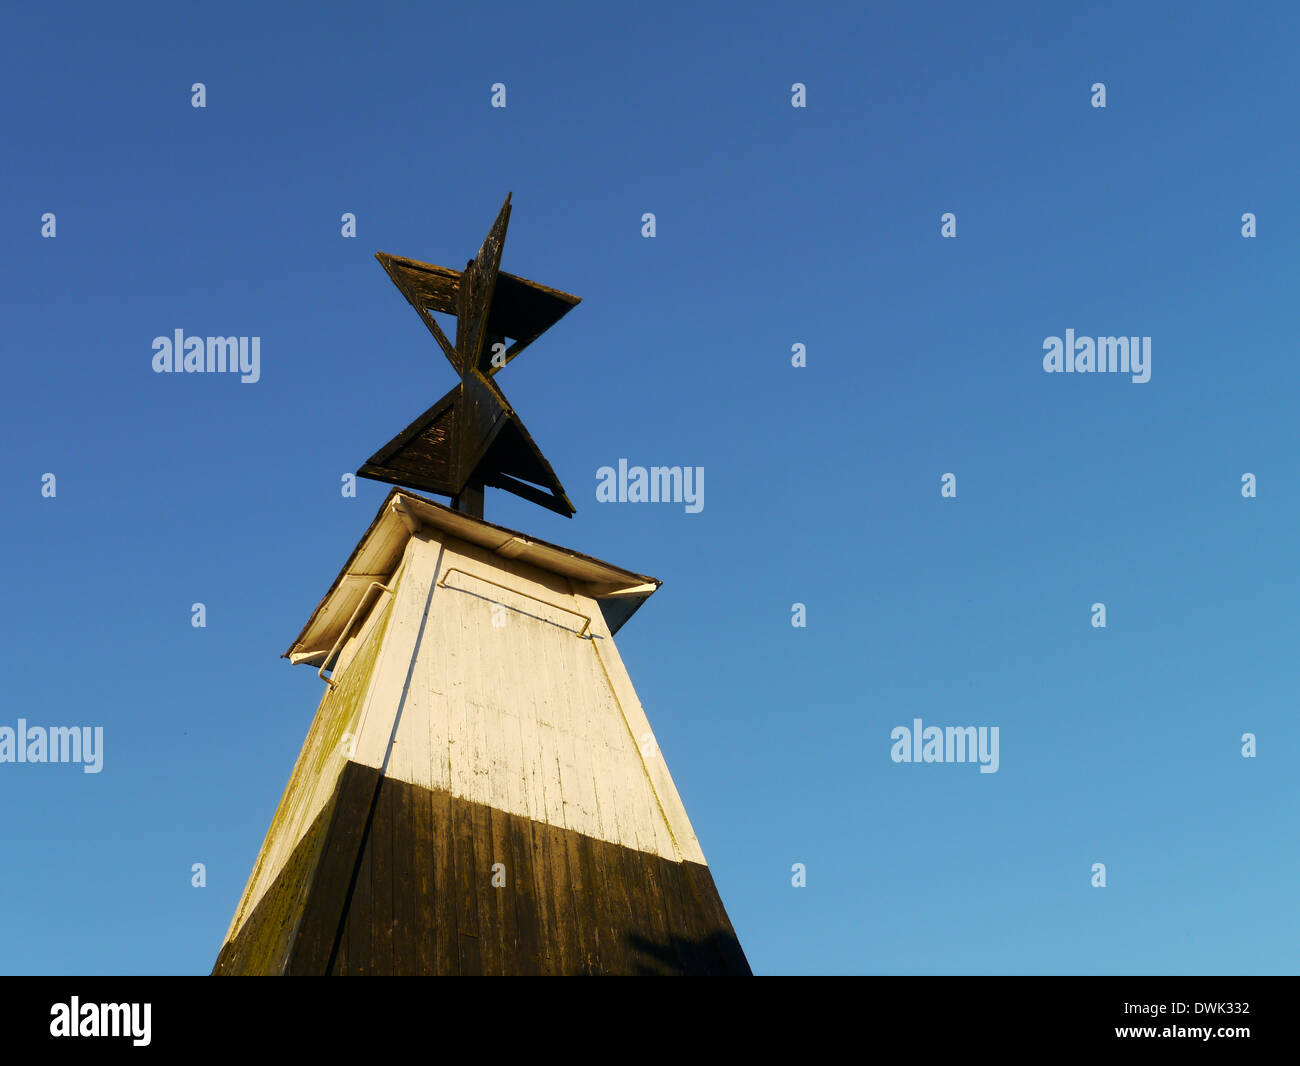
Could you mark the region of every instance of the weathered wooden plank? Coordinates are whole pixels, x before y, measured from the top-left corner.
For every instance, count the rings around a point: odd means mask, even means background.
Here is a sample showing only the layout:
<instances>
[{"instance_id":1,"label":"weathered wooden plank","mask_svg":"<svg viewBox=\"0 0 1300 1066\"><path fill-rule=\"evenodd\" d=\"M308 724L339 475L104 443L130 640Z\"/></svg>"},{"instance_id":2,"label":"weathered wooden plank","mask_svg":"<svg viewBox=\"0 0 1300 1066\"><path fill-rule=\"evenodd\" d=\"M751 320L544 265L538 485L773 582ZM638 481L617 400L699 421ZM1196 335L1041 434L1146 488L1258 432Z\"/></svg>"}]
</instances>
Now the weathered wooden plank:
<instances>
[{"instance_id":1,"label":"weathered wooden plank","mask_svg":"<svg viewBox=\"0 0 1300 1066\"><path fill-rule=\"evenodd\" d=\"M434 879L434 893L432 904L434 927L434 971L443 975L457 975L460 971L458 921L458 885L456 863L455 832L451 794L438 789L430 794L432 817L432 852L430 857Z\"/></svg>"},{"instance_id":2,"label":"weathered wooden plank","mask_svg":"<svg viewBox=\"0 0 1300 1066\"><path fill-rule=\"evenodd\" d=\"M491 823L491 808L484 803L469 804L474 841L475 871L475 902L479 927L479 946L483 975L499 975L504 969L501 940L501 892L491 885L493 863L499 861L493 846Z\"/></svg>"},{"instance_id":3,"label":"weathered wooden plank","mask_svg":"<svg viewBox=\"0 0 1300 1066\"><path fill-rule=\"evenodd\" d=\"M371 836L365 831L360 842L360 851L357 857L355 879L350 896L345 920L350 966L349 974L364 976L375 973L371 945L371 923L370 918L372 911L371 888Z\"/></svg>"},{"instance_id":4,"label":"weathered wooden plank","mask_svg":"<svg viewBox=\"0 0 1300 1066\"><path fill-rule=\"evenodd\" d=\"M518 816L504 816L511 860L510 896L515 922L515 945L518 974L535 975L543 972L540 943L539 899L540 891L534 872L531 834L527 820Z\"/></svg>"},{"instance_id":5,"label":"weathered wooden plank","mask_svg":"<svg viewBox=\"0 0 1300 1066\"><path fill-rule=\"evenodd\" d=\"M417 901L423 898L417 868L417 852L422 842L416 831L416 806L427 805L427 792L393 780L388 786L392 796L390 805L392 821L392 932L393 972L411 974L419 972L419 943L424 938L420 926Z\"/></svg>"},{"instance_id":6,"label":"weathered wooden plank","mask_svg":"<svg viewBox=\"0 0 1300 1066\"><path fill-rule=\"evenodd\" d=\"M563 947L560 918L556 911L556 900L545 824L530 820L524 825L525 844L531 849L534 892L538 921L539 949L539 962L545 974L564 974Z\"/></svg>"},{"instance_id":7,"label":"weathered wooden plank","mask_svg":"<svg viewBox=\"0 0 1300 1066\"><path fill-rule=\"evenodd\" d=\"M595 927L590 917L590 895L593 889L589 868L585 869L580 851L580 834L569 831L562 833L562 842L567 870L567 895L575 917L574 923L578 947L578 972L585 975L599 974L599 944Z\"/></svg>"},{"instance_id":8,"label":"weathered wooden plank","mask_svg":"<svg viewBox=\"0 0 1300 1066\"><path fill-rule=\"evenodd\" d=\"M519 960L518 931L515 898L519 888L519 873L511 846L509 827L511 816L493 806L488 812L490 825L492 862L494 871L497 863L501 865L500 876L489 878L490 886L495 879L501 886L492 885L491 892L494 901L493 916L498 928L497 949L499 960L497 972L508 974L520 973Z\"/></svg>"},{"instance_id":9,"label":"weathered wooden plank","mask_svg":"<svg viewBox=\"0 0 1300 1066\"><path fill-rule=\"evenodd\" d=\"M437 910L436 848L433 815L434 792L411 786L408 804L410 823L410 837L406 850L408 875L413 879L409 911L403 911L404 919L410 923L406 934L413 942L412 968L409 972L420 975L437 974L436 961Z\"/></svg>"},{"instance_id":10,"label":"weathered wooden plank","mask_svg":"<svg viewBox=\"0 0 1300 1066\"><path fill-rule=\"evenodd\" d=\"M465 976L479 976L484 974L482 949L480 944L479 901L478 889L480 860L475 845L474 805L463 802L453 802L452 807L454 830L455 863L456 923L458 938L459 972Z\"/></svg>"},{"instance_id":11,"label":"weathered wooden plank","mask_svg":"<svg viewBox=\"0 0 1300 1066\"><path fill-rule=\"evenodd\" d=\"M395 787L391 779L385 779L378 792L375 813L370 832L371 863L371 956L374 972L379 974L396 973L393 937L395 885L393 875L394 801Z\"/></svg>"},{"instance_id":12,"label":"weathered wooden plank","mask_svg":"<svg viewBox=\"0 0 1300 1066\"><path fill-rule=\"evenodd\" d=\"M550 912L553 923L552 937L554 972L567 976L585 973L586 969L571 880L569 873L565 831L561 827L544 823L533 823L534 836L542 840L546 888L550 895Z\"/></svg>"}]
</instances>

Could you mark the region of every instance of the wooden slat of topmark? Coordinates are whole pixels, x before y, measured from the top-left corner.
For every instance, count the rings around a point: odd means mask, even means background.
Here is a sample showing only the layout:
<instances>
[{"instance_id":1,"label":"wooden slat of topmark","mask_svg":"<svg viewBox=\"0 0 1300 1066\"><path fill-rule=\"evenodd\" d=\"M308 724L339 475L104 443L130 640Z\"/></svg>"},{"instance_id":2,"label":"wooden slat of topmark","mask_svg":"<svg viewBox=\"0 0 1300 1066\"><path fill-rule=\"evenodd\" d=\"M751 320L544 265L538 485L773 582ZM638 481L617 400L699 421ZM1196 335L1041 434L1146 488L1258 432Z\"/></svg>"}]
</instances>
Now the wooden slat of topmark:
<instances>
[{"instance_id":1,"label":"wooden slat of topmark","mask_svg":"<svg viewBox=\"0 0 1300 1066\"><path fill-rule=\"evenodd\" d=\"M459 952L454 831L451 795L439 789L431 795L433 837L432 862L435 878L433 905L434 913L434 947L436 972L443 975L453 975L459 973Z\"/></svg>"},{"instance_id":2,"label":"wooden slat of topmark","mask_svg":"<svg viewBox=\"0 0 1300 1066\"><path fill-rule=\"evenodd\" d=\"M480 931L478 909L479 905L477 887L478 860L475 847L475 830L472 805L462 802L453 802L452 809L454 828L457 930L458 936L459 972L465 976L479 976L484 973L482 952L479 937Z\"/></svg>"}]
</instances>

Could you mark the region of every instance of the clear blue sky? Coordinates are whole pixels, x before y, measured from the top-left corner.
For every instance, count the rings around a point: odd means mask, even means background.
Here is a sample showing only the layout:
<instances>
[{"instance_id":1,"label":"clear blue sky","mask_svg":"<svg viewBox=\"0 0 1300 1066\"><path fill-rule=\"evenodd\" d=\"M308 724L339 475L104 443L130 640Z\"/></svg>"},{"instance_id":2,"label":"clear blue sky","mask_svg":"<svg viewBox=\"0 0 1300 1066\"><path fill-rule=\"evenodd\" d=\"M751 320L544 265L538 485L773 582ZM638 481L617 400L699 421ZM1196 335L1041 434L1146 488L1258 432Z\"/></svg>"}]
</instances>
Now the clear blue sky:
<instances>
[{"instance_id":1,"label":"clear blue sky","mask_svg":"<svg viewBox=\"0 0 1300 1066\"><path fill-rule=\"evenodd\" d=\"M597 5L11 5L0 18L0 290L4 351L5 679L0 724L103 726L104 769L0 764L0 972L207 973L322 691L313 671L280 660L388 491L368 481L347 501L338 482L453 383L452 371L373 258L377 249L459 268L474 253L507 190L515 197L503 268L582 296L584 301L500 378L579 510L571 522L493 491L487 517L664 580L618 640L743 945L757 973L1295 972L1297 949L1297 551L1295 311L1300 16L1290 4L901 5L680 4L614 11ZM175 331L261 337L261 381L151 372L152 339ZM619 460L705 467L705 509L595 502L596 468ZM926 724L999 726L1000 769L892 763L890 730L919 716ZM1065 333L1152 337L1152 380L1043 373L1042 341ZM958 475L958 498L940 499L942 473ZM1258 735L1258 758L1241 758L1241 733ZM942 213L957 214L958 238L940 238ZM356 213L357 239L340 237L341 213ZM208 888L190 887L193 862L207 864ZM1258 238L1242 239L1242 213L1258 215ZM1258 499L1241 497L1242 473L1258 476ZM807 108L790 107L792 83L807 84ZM1106 83L1107 108L1090 107L1092 83ZM790 625L793 602L807 604L807 629ZM193 602L207 604L207 628L190 626ZM42 213L56 213L57 237L40 237ZM41 498L43 473L57 474L57 498Z\"/></svg>"}]
</instances>

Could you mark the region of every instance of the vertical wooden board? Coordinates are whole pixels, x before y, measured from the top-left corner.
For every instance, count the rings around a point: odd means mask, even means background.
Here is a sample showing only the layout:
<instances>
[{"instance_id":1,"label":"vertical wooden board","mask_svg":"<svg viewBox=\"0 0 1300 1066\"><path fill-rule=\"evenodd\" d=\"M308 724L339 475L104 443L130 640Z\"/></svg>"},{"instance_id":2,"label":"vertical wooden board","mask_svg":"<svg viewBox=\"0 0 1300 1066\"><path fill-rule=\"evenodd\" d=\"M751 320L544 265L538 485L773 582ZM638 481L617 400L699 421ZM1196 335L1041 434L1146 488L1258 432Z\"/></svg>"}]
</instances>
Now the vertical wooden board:
<instances>
[{"instance_id":1,"label":"vertical wooden board","mask_svg":"<svg viewBox=\"0 0 1300 1066\"><path fill-rule=\"evenodd\" d=\"M514 911L519 972L525 975L536 975L543 972L539 940L538 889L533 871L532 842L528 819L516 816L508 818L506 824L513 875L509 882Z\"/></svg>"},{"instance_id":2,"label":"vertical wooden board","mask_svg":"<svg viewBox=\"0 0 1300 1066\"><path fill-rule=\"evenodd\" d=\"M525 826L525 844L531 849L534 892L538 921L539 955L544 974L562 975L564 971L563 947L561 937L561 920L557 914L550 858L547 846L547 828L544 823L530 820Z\"/></svg>"},{"instance_id":3,"label":"vertical wooden board","mask_svg":"<svg viewBox=\"0 0 1300 1066\"><path fill-rule=\"evenodd\" d=\"M395 965L393 939L394 905L393 851L394 847L394 794L402 785L382 778L378 794L370 835L371 867L371 915L372 923L371 944L372 966L376 974L393 974Z\"/></svg>"},{"instance_id":4,"label":"vertical wooden board","mask_svg":"<svg viewBox=\"0 0 1300 1066\"><path fill-rule=\"evenodd\" d=\"M658 927L662 921L664 965L672 972L687 972L683 951L689 934L689 925L682 911L682 906L673 886L672 879L675 863L655 855L645 855L643 891L638 901L640 911L639 928ZM652 915L656 911L661 915L658 921Z\"/></svg>"},{"instance_id":5,"label":"vertical wooden board","mask_svg":"<svg viewBox=\"0 0 1300 1066\"><path fill-rule=\"evenodd\" d=\"M516 866L510 841L509 824L512 816L494 807L488 812L492 845L493 863L500 862L504 868L504 885L491 889L495 903L494 912L499 933L498 950L502 963L500 972L510 975L517 975L520 971L520 964L515 904L520 872Z\"/></svg>"},{"instance_id":6,"label":"vertical wooden board","mask_svg":"<svg viewBox=\"0 0 1300 1066\"><path fill-rule=\"evenodd\" d=\"M576 975L585 972L575 909L568 870L564 829L547 823L534 822L532 826L535 840L540 840L542 856L538 876L549 896L549 911L552 923L550 943L554 965L553 972L566 976Z\"/></svg>"},{"instance_id":7,"label":"vertical wooden board","mask_svg":"<svg viewBox=\"0 0 1300 1066\"><path fill-rule=\"evenodd\" d=\"M452 810L455 838L456 922L458 938L459 971L462 976L480 976L484 974L482 953L479 941L478 859L475 846L475 830L471 804L453 799Z\"/></svg>"},{"instance_id":8,"label":"vertical wooden board","mask_svg":"<svg viewBox=\"0 0 1300 1066\"><path fill-rule=\"evenodd\" d=\"M593 899L593 910L596 915L600 941L601 970L606 973L622 974L627 972L627 946L623 934L625 926L623 918L626 895L622 865L617 856L624 848L618 844L583 836L584 851L589 856L594 880ZM598 818L602 815L598 795L593 805ZM616 834L616 827L609 822L609 829ZM586 777L592 781L590 768Z\"/></svg>"},{"instance_id":9,"label":"vertical wooden board","mask_svg":"<svg viewBox=\"0 0 1300 1066\"><path fill-rule=\"evenodd\" d=\"M616 926L610 899L610 885L603 853L611 847L586 836L578 835L577 850L587 890L585 912L592 926L596 944L597 972L603 974L617 974L626 972L626 951Z\"/></svg>"},{"instance_id":10,"label":"vertical wooden board","mask_svg":"<svg viewBox=\"0 0 1300 1066\"><path fill-rule=\"evenodd\" d=\"M418 972L419 942L422 938L418 919L420 907L418 895L420 887L416 865L416 855L422 843L415 831L416 814L414 807L427 799L427 790L401 782L389 780L385 786L392 789L392 947L394 963L393 974L412 974Z\"/></svg>"},{"instance_id":11,"label":"vertical wooden board","mask_svg":"<svg viewBox=\"0 0 1300 1066\"><path fill-rule=\"evenodd\" d=\"M565 809L563 785L562 750L563 731L553 725L547 725L539 731L540 746L539 759L542 775L545 804L544 814L537 819L558 827L565 826Z\"/></svg>"},{"instance_id":12,"label":"vertical wooden board","mask_svg":"<svg viewBox=\"0 0 1300 1066\"><path fill-rule=\"evenodd\" d=\"M490 808L480 803L469 804L473 828L474 842L476 890L475 898L478 910L479 947L484 975L498 975L503 972L504 964L501 949L501 902L500 891L491 885L492 864L499 860L493 846Z\"/></svg>"},{"instance_id":13,"label":"vertical wooden board","mask_svg":"<svg viewBox=\"0 0 1300 1066\"><path fill-rule=\"evenodd\" d=\"M533 715L540 724L558 730L564 727L565 702L556 700L548 680L555 676L551 658L551 651L548 644L537 631L526 631L521 657L532 665L533 682L530 705Z\"/></svg>"},{"instance_id":14,"label":"vertical wooden board","mask_svg":"<svg viewBox=\"0 0 1300 1066\"><path fill-rule=\"evenodd\" d=\"M518 731L518 745L520 754L522 809L524 816L530 819L540 817L544 807L544 795L540 773L540 742L538 738L536 722L531 714L523 712L515 720Z\"/></svg>"},{"instance_id":15,"label":"vertical wooden board","mask_svg":"<svg viewBox=\"0 0 1300 1066\"><path fill-rule=\"evenodd\" d=\"M371 834L367 827L358 848L355 878L348 902L345 921L348 940L348 955L351 961L351 973L360 976L373 974L371 946Z\"/></svg>"},{"instance_id":16,"label":"vertical wooden board","mask_svg":"<svg viewBox=\"0 0 1300 1066\"><path fill-rule=\"evenodd\" d=\"M577 756L576 752L577 742L571 731L567 727L557 736L560 758L560 784L564 815L563 827L581 833L585 824L583 808L583 796L579 784L576 766Z\"/></svg>"},{"instance_id":17,"label":"vertical wooden board","mask_svg":"<svg viewBox=\"0 0 1300 1066\"><path fill-rule=\"evenodd\" d=\"M579 848L579 834L572 832L562 832L562 842L568 874L568 895L573 908L579 953L579 974L594 975L599 973L598 951L599 945L592 917L590 895L592 888L589 872L584 867Z\"/></svg>"},{"instance_id":18,"label":"vertical wooden board","mask_svg":"<svg viewBox=\"0 0 1300 1066\"><path fill-rule=\"evenodd\" d=\"M503 754L500 742L501 697L497 695L491 705L476 706L475 727L476 761L478 773L478 789L475 801L495 808L500 805L500 779L503 772Z\"/></svg>"},{"instance_id":19,"label":"vertical wooden board","mask_svg":"<svg viewBox=\"0 0 1300 1066\"><path fill-rule=\"evenodd\" d=\"M583 731L573 735L574 771L572 783L573 791L577 797L582 820L580 832L588 836L610 839L600 832L600 817L596 795L593 764L594 753L591 748L589 735L583 726Z\"/></svg>"},{"instance_id":20,"label":"vertical wooden board","mask_svg":"<svg viewBox=\"0 0 1300 1066\"><path fill-rule=\"evenodd\" d=\"M448 698L440 692L431 692L425 695L428 707L427 725L429 732L429 750L431 787L448 791L452 789L452 751L451 740L454 729L454 718Z\"/></svg>"},{"instance_id":21,"label":"vertical wooden board","mask_svg":"<svg viewBox=\"0 0 1300 1066\"><path fill-rule=\"evenodd\" d=\"M622 812L625 773L616 753L609 746L602 727L597 727L586 741L590 755L591 763L588 775L592 782L600 839L617 842L633 849L638 846L635 821Z\"/></svg>"},{"instance_id":22,"label":"vertical wooden board","mask_svg":"<svg viewBox=\"0 0 1300 1066\"><path fill-rule=\"evenodd\" d=\"M467 797L472 795L474 785L473 746L470 730L472 719L470 706L458 695L448 701L450 735L449 740L449 758L451 777L451 792L453 796Z\"/></svg>"},{"instance_id":23,"label":"vertical wooden board","mask_svg":"<svg viewBox=\"0 0 1300 1066\"><path fill-rule=\"evenodd\" d=\"M430 975L437 973L436 945L439 886L435 867L437 860L437 844L433 811L437 793L422 789L410 789L408 793L411 840L408 856L413 886L409 936L414 940L413 974Z\"/></svg>"},{"instance_id":24,"label":"vertical wooden board","mask_svg":"<svg viewBox=\"0 0 1300 1066\"><path fill-rule=\"evenodd\" d=\"M638 852L630 848L604 845L611 919L618 932L625 957L626 967L621 973L635 973L633 946L630 941L630 934L639 929L632 901L640 875Z\"/></svg>"},{"instance_id":25,"label":"vertical wooden board","mask_svg":"<svg viewBox=\"0 0 1300 1066\"><path fill-rule=\"evenodd\" d=\"M432 868L435 883L433 895L435 971L443 975L455 975L460 972L458 918L458 880L456 866L455 828L451 795L443 790L431 794L433 830L433 845Z\"/></svg>"},{"instance_id":26,"label":"vertical wooden board","mask_svg":"<svg viewBox=\"0 0 1300 1066\"><path fill-rule=\"evenodd\" d=\"M500 775L498 779L498 794L501 798L500 808L515 815L529 816L525 797L526 781L525 759L520 739L520 727L519 718L507 708L501 715L501 734L499 740L502 752Z\"/></svg>"},{"instance_id":27,"label":"vertical wooden board","mask_svg":"<svg viewBox=\"0 0 1300 1066\"><path fill-rule=\"evenodd\" d=\"M397 721L397 731L393 736L392 728L394 723L391 716L387 723L390 736L385 745L387 763L381 762L387 776L403 782L411 782L420 780L416 775L417 769L411 750L411 732L412 718L403 713L401 718ZM377 724L383 719L376 719ZM403 711L408 709L403 705Z\"/></svg>"},{"instance_id":28,"label":"vertical wooden board","mask_svg":"<svg viewBox=\"0 0 1300 1066\"><path fill-rule=\"evenodd\" d=\"M620 855L625 871L627 891L627 912L626 923L630 971L634 974L661 974L675 971L675 954L672 950L665 915L653 896L656 890L653 867L659 858L643 852L621 849Z\"/></svg>"}]
</instances>

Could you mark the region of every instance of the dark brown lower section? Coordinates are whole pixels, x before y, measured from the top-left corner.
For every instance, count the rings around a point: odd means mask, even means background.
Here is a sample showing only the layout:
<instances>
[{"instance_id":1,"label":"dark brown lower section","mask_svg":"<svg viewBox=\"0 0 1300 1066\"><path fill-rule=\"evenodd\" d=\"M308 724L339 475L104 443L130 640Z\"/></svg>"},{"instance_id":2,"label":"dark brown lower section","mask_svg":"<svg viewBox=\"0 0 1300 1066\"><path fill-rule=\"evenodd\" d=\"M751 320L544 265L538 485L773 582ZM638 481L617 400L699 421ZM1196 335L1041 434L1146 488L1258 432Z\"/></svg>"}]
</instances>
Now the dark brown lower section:
<instances>
[{"instance_id":1,"label":"dark brown lower section","mask_svg":"<svg viewBox=\"0 0 1300 1066\"><path fill-rule=\"evenodd\" d=\"M452 975L747 974L751 973L706 865L672 861L381 776L376 770L348 763L331 800L234 939L222 946L213 974Z\"/></svg>"}]
</instances>

